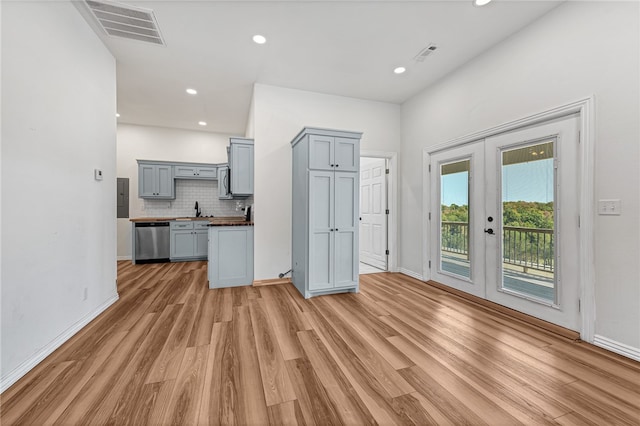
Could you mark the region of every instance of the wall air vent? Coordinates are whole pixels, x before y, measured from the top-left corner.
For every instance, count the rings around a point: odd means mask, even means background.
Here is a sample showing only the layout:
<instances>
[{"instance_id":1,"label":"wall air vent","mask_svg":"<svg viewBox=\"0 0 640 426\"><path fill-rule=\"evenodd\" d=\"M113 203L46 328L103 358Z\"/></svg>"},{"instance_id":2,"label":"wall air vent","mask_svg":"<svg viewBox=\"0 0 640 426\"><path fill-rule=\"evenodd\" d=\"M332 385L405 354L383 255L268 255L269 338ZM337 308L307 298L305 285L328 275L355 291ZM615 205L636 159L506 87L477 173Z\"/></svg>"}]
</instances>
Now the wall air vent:
<instances>
[{"instance_id":1,"label":"wall air vent","mask_svg":"<svg viewBox=\"0 0 640 426\"><path fill-rule=\"evenodd\" d=\"M134 7L118 3L90 0L86 0L86 3L93 15L104 31L110 36L126 38L161 45L165 45L152 10Z\"/></svg>"},{"instance_id":2,"label":"wall air vent","mask_svg":"<svg viewBox=\"0 0 640 426\"><path fill-rule=\"evenodd\" d=\"M430 44L430 45L420 51L413 59L417 62L423 62L426 58L429 55L434 52L437 48L437 46L433 44Z\"/></svg>"}]
</instances>

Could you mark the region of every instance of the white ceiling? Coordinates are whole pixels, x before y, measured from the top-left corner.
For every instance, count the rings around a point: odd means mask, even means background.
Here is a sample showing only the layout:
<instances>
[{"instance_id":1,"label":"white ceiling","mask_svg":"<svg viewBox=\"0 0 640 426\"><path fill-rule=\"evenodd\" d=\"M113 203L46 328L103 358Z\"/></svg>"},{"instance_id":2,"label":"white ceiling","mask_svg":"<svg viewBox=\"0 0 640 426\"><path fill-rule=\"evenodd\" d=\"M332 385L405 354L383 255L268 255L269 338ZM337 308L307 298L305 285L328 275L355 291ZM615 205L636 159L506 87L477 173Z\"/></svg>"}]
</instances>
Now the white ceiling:
<instances>
[{"instance_id":1,"label":"white ceiling","mask_svg":"<svg viewBox=\"0 0 640 426\"><path fill-rule=\"evenodd\" d=\"M401 103L444 76L559 5L562 1L495 1L484 7L474 7L471 1L240 1L124 1L120 3L153 10L167 47L99 34L117 60L117 93L120 122L244 135L254 83L259 83L384 102ZM439 48L421 64L412 59L431 42ZM265 45L257 45L252 40L253 34L262 34L268 39ZM395 76L393 68L404 65L408 72ZM197 97L185 94L187 86L198 90ZM209 123L205 128L197 124L201 119Z\"/></svg>"}]
</instances>

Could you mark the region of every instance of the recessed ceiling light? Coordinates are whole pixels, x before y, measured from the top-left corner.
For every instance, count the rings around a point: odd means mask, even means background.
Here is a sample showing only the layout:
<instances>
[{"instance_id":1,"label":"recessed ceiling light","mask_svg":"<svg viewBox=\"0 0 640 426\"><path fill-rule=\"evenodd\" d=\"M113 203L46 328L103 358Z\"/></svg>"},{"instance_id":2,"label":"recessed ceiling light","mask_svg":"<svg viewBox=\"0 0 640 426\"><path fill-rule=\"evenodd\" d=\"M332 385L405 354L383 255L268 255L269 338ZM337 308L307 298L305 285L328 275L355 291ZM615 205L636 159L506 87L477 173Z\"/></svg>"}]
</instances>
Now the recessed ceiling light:
<instances>
[{"instance_id":1,"label":"recessed ceiling light","mask_svg":"<svg viewBox=\"0 0 640 426\"><path fill-rule=\"evenodd\" d=\"M208 124L204 121L200 121L197 123L201 126L205 126Z\"/></svg>"},{"instance_id":2,"label":"recessed ceiling light","mask_svg":"<svg viewBox=\"0 0 640 426\"><path fill-rule=\"evenodd\" d=\"M120 114L118 113L116 113L116 118L119 118L120 116Z\"/></svg>"},{"instance_id":3,"label":"recessed ceiling light","mask_svg":"<svg viewBox=\"0 0 640 426\"><path fill-rule=\"evenodd\" d=\"M405 72L406 70L406 68L404 67L398 67L393 70L393 72L396 74L401 74Z\"/></svg>"},{"instance_id":4,"label":"recessed ceiling light","mask_svg":"<svg viewBox=\"0 0 640 426\"><path fill-rule=\"evenodd\" d=\"M196 95L198 93L197 90L196 90L192 88L188 88L187 87L186 92L191 95Z\"/></svg>"},{"instance_id":5,"label":"recessed ceiling light","mask_svg":"<svg viewBox=\"0 0 640 426\"><path fill-rule=\"evenodd\" d=\"M493 0L474 0L473 2L474 6L483 6L491 2Z\"/></svg>"},{"instance_id":6,"label":"recessed ceiling light","mask_svg":"<svg viewBox=\"0 0 640 426\"><path fill-rule=\"evenodd\" d=\"M253 41L258 44L264 44L266 43L266 39L264 36L260 35L254 35L253 37Z\"/></svg>"}]
</instances>

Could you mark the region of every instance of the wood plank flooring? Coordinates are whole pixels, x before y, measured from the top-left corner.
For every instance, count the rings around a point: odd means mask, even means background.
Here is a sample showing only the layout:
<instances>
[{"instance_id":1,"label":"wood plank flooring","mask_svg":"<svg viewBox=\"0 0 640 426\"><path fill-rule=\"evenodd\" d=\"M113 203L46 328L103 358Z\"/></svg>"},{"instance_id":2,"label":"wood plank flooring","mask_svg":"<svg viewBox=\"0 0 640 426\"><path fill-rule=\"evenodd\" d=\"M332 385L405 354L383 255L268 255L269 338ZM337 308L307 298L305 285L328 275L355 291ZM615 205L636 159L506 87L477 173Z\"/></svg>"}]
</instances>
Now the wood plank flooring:
<instances>
[{"instance_id":1,"label":"wood plank flooring","mask_svg":"<svg viewBox=\"0 0 640 426\"><path fill-rule=\"evenodd\" d=\"M291 284L208 290L205 262L140 265L118 262L119 301L0 396L0 425L166 425L329 425L392 424L495 425L640 425L640 364L584 343L571 341L403 275L389 273L361 275L361 293L327 296L304 300Z\"/></svg>"}]
</instances>

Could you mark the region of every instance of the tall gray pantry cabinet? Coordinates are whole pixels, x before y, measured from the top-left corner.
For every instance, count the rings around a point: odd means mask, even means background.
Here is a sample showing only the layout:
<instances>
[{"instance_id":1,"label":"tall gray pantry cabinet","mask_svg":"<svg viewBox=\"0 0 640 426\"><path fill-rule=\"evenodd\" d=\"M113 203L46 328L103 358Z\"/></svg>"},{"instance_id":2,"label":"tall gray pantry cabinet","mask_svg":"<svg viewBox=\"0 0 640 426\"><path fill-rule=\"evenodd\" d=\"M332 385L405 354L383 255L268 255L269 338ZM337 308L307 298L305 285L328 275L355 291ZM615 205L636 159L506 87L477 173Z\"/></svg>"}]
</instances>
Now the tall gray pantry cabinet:
<instances>
[{"instance_id":1,"label":"tall gray pantry cabinet","mask_svg":"<svg viewBox=\"0 0 640 426\"><path fill-rule=\"evenodd\" d=\"M358 293L359 287L358 263L359 221L359 166L360 140L362 133L305 127L291 142L293 154L292 199L292 282L305 298L326 294L349 291Z\"/></svg>"}]
</instances>

